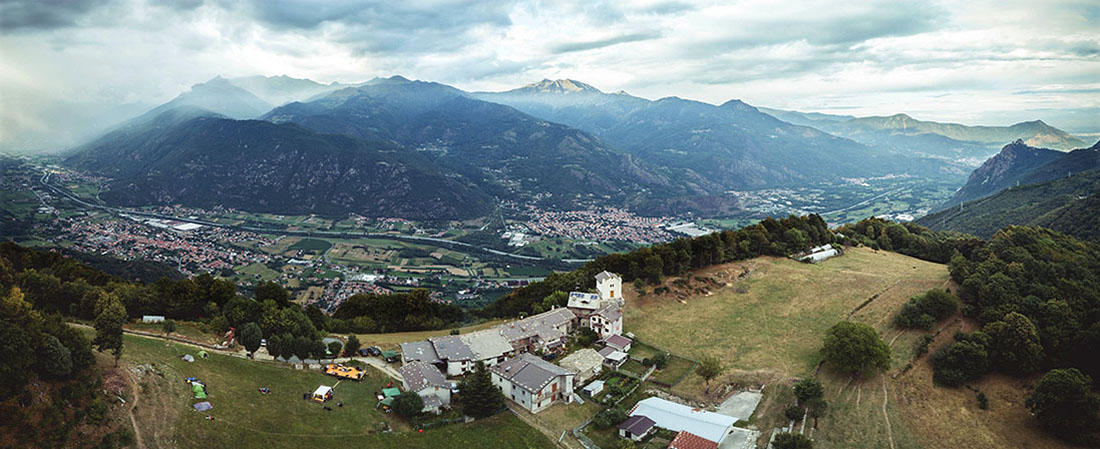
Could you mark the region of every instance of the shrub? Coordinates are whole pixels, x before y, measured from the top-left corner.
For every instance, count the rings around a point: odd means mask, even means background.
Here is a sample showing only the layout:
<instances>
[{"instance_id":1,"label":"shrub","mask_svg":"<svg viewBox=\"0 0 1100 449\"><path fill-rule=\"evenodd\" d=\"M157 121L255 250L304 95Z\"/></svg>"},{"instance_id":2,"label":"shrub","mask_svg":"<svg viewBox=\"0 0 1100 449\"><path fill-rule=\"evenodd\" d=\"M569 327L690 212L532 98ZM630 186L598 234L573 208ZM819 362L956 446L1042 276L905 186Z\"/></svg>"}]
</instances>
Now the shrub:
<instances>
[{"instance_id":1,"label":"shrub","mask_svg":"<svg viewBox=\"0 0 1100 449\"><path fill-rule=\"evenodd\" d=\"M988 355L985 347L978 343L971 341L958 341L941 349L931 356L931 360L934 371L933 379L936 384L951 387L956 387L984 375L988 370Z\"/></svg>"},{"instance_id":2,"label":"shrub","mask_svg":"<svg viewBox=\"0 0 1100 449\"><path fill-rule=\"evenodd\" d=\"M592 420L593 425L600 429L605 429L620 424L628 418L627 414L620 406L613 406L604 409L595 415Z\"/></svg>"},{"instance_id":3,"label":"shrub","mask_svg":"<svg viewBox=\"0 0 1100 449\"><path fill-rule=\"evenodd\" d=\"M987 395L983 392L979 391L976 395L976 398L978 402L980 409L984 410L988 410L989 404Z\"/></svg>"},{"instance_id":4,"label":"shrub","mask_svg":"<svg viewBox=\"0 0 1100 449\"><path fill-rule=\"evenodd\" d=\"M784 417L791 421L800 421L804 415L802 408L794 404L791 404L784 408Z\"/></svg>"}]
</instances>

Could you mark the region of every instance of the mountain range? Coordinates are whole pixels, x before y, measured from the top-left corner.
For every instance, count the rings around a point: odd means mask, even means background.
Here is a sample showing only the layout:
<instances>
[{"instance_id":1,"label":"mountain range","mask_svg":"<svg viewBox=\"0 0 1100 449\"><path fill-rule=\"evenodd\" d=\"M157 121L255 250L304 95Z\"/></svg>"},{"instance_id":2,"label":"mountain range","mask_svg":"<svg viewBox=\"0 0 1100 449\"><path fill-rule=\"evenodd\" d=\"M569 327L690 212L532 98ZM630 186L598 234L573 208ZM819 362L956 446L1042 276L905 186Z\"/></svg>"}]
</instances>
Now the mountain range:
<instances>
[{"instance_id":1,"label":"mountain range","mask_svg":"<svg viewBox=\"0 0 1100 449\"><path fill-rule=\"evenodd\" d=\"M942 209L991 195L1012 186L1039 183L1067 176L1068 174L1100 168L1100 142L1090 148L1085 148L1064 152L1030 146L1020 139L1003 147L1001 151L972 172L966 184L959 189L951 200L941 206Z\"/></svg>"},{"instance_id":2,"label":"mountain range","mask_svg":"<svg viewBox=\"0 0 1100 449\"><path fill-rule=\"evenodd\" d=\"M918 172L925 176L939 176L960 172L960 168L941 161L934 161L896 152L884 151L808 127L785 122L739 100L733 100L717 105L671 97L651 101L621 92L608 94L584 83L572 80L545 80L516 89L499 93L482 92L473 94L479 98L509 105L534 116L568 125L593 133L613 146L657 165L676 169L714 181L726 189L749 189L770 186L792 186L844 177L876 176L902 172Z\"/></svg>"},{"instance_id":3,"label":"mountain range","mask_svg":"<svg viewBox=\"0 0 1100 449\"><path fill-rule=\"evenodd\" d=\"M287 77L213 78L92 141L67 151L65 164L113 178L100 197L111 204L136 205L175 203L200 206L220 205L264 212L346 214L427 219L468 218L485 214L496 200L528 201L559 208L626 207L646 215L694 213L703 216L727 216L737 212L738 202L725 191L837 181L844 177L864 177L903 173L933 179L962 179L966 165L917 151L865 144L808 126L789 123L735 99L718 106L674 97L650 100L623 93L605 93L590 85L574 80L547 80L504 92L467 92L443 84L392 77L355 84L325 84Z\"/></svg>"},{"instance_id":4,"label":"mountain range","mask_svg":"<svg viewBox=\"0 0 1100 449\"><path fill-rule=\"evenodd\" d=\"M788 122L814 127L835 135L845 137L869 145L912 151L927 155L962 160L984 160L1006 143L1020 140L1029 145L1066 151L1087 146L1086 142L1039 120L1017 123L1010 126L969 126L959 124L917 120L905 114L882 116L860 117L791 111L761 108L766 112Z\"/></svg>"}]
</instances>

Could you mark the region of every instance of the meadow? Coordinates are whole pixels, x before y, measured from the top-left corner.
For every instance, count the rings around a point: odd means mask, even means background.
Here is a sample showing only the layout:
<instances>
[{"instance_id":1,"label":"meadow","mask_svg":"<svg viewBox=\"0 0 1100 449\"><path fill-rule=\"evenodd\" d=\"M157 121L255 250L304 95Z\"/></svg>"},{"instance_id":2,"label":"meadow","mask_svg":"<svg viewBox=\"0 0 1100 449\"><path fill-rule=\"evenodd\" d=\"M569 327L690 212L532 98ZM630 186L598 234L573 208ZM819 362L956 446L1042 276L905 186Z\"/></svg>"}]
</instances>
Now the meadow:
<instances>
[{"instance_id":1,"label":"meadow","mask_svg":"<svg viewBox=\"0 0 1100 449\"><path fill-rule=\"evenodd\" d=\"M375 393L392 380L375 369L368 369L368 376L361 382L339 382L316 371L296 370L286 365L253 361L214 353L190 363L180 360L184 354L197 354L196 348L156 339L126 336L122 362L140 387L135 418L145 447L185 447L292 448L311 446L440 448L499 447L543 448L554 447L546 438L511 414L506 413L469 424L454 424L418 432L401 419L376 409ZM190 409L194 401L184 379L195 376L206 384L213 411L199 413ZM326 404L334 410L328 411L318 404L301 398L303 393L312 391L320 385L334 386L334 399ZM259 394L260 387L270 388L271 394Z\"/></svg>"}]
</instances>

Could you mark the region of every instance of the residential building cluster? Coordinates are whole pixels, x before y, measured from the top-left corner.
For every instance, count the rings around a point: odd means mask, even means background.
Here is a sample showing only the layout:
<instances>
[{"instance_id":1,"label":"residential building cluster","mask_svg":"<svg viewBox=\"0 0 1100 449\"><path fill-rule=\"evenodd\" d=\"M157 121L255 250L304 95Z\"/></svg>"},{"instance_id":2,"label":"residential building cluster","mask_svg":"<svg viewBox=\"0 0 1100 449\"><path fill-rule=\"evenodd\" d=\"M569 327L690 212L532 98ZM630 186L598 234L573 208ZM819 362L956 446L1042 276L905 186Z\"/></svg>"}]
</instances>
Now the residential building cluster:
<instances>
[{"instance_id":1,"label":"residential building cluster","mask_svg":"<svg viewBox=\"0 0 1100 449\"><path fill-rule=\"evenodd\" d=\"M185 275L216 271L253 263L266 263L273 259L270 255L237 247L220 245L215 242L225 238L251 239L255 236L230 236L236 231L214 228L195 228L157 220L153 223L148 220L136 217L126 220L91 221L81 217L57 218L61 230L60 239L73 241L73 250L109 255L126 260L142 259L176 264Z\"/></svg>"},{"instance_id":2,"label":"residential building cluster","mask_svg":"<svg viewBox=\"0 0 1100 449\"><path fill-rule=\"evenodd\" d=\"M512 401L528 411L537 412L557 402L572 402L574 398L574 381L579 372L585 375L585 379L599 372L599 368L591 368L592 360L571 365L582 369L577 371L553 364L535 355L564 351L569 336L579 328L590 328L601 336L602 340L616 344L619 349L629 350L630 340L621 336L622 324L621 278L614 273L602 272L596 276L598 294L573 292L568 307L560 307L529 317L501 324L490 328L461 335L449 335L400 344L402 362L407 366L415 365L418 371L428 365L445 377L461 376L474 370L478 363L484 364L490 371L493 383ZM432 389L428 393L435 394L438 390ZM586 352L589 360L595 358Z\"/></svg>"},{"instance_id":3,"label":"residential building cluster","mask_svg":"<svg viewBox=\"0 0 1100 449\"><path fill-rule=\"evenodd\" d=\"M527 234L536 234L546 237L562 237L581 240L604 241L625 241L637 243L654 243L667 241L674 238L674 234L665 229L666 223L672 222L672 217L640 217L626 210L615 208L607 208L573 211L549 211L540 209L532 205L515 206L516 211L528 217L522 224L527 229L518 231Z\"/></svg>"}]
</instances>

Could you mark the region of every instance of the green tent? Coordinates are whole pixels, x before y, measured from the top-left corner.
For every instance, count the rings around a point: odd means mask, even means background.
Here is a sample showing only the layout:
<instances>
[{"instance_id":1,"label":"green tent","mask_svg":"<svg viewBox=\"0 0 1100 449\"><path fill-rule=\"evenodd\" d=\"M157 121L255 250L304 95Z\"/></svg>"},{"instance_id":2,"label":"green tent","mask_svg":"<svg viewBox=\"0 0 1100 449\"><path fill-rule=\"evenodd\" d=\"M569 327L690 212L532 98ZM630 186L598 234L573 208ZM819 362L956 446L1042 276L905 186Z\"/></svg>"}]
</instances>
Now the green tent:
<instances>
[{"instance_id":1,"label":"green tent","mask_svg":"<svg viewBox=\"0 0 1100 449\"><path fill-rule=\"evenodd\" d=\"M192 383L192 390L194 394L194 398L199 399L203 399L207 398L207 396L202 385L197 383Z\"/></svg>"},{"instance_id":2,"label":"green tent","mask_svg":"<svg viewBox=\"0 0 1100 449\"><path fill-rule=\"evenodd\" d=\"M389 398L395 397L401 394L400 390L397 388L385 388L382 390L384 397Z\"/></svg>"},{"instance_id":3,"label":"green tent","mask_svg":"<svg viewBox=\"0 0 1100 449\"><path fill-rule=\"evenodd\" d=\"M398 357L398 353L396 351L392 350L385 350L387 351L383 351L381 355L384 360L388 361L396 361Z\"/></svg>"},{"instance_id":4,"label":"green tent","mask_svg":"<svg viewBox=\"0 0 1100 449\"><path fill-rule=\"evenodd\" d=\"M388 397L379 402L381 403L380 404L391 408L394 401L394 397Z\"/></svg>"},{"instance_id":5,"label":"green tent","mask_svg":"<svg viewBox=\"0 0 1100 449\"><path fill-rule=\"evenodd\" d=\"M200 350L198 353L198 356L205 359L206 358L208 358L209 354L204 350Z\"/></svg>"}]
</instances>

